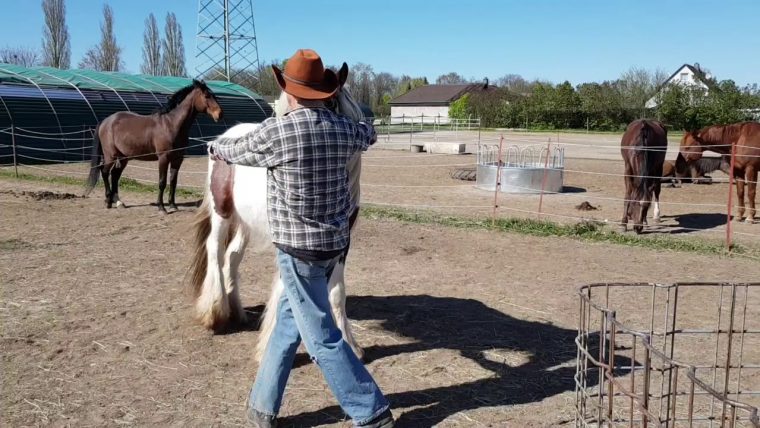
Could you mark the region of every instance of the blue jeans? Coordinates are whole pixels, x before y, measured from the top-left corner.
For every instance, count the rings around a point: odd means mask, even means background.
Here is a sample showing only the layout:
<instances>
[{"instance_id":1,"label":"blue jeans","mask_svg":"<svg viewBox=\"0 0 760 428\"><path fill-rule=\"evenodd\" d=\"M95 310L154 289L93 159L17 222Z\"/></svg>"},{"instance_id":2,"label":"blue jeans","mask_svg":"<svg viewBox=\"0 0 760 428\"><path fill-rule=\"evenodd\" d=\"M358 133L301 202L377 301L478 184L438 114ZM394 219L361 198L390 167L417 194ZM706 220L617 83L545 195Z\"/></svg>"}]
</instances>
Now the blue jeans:
<instances>
[{"instance_id":1,"label":"blue jeans","mask_svg":"<svg viewBox=\"0 0 760 428\"><path fill-rule=\"evenodd\" d=\"M307 262L296 258L278 249L277 256L284 292L278 304L276 324L265 352L249 397L249 407L265 415L276 416L280 408L285 388L301 338L313 361L318 365L329 387L344 411L353 419L355 426L360 426L369 422L389 408L389 404L372 377L344 340L333 318L328 297L328 280L339 258L325 261Z\"/></svg>"}]
</instances>

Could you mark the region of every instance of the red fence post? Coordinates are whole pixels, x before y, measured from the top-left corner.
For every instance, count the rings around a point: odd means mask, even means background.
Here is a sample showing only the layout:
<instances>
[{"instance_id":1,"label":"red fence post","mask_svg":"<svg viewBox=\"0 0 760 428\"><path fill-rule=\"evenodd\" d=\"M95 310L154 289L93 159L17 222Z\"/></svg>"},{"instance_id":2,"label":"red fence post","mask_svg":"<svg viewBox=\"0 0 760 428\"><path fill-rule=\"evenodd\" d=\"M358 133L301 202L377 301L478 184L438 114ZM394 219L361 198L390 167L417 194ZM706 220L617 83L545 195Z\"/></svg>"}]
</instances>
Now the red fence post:
<instances>
[{"instance_id":1,"label":"red fence post","mask_svg":"<svg viewBox=\"0 0 760 428\"><path fill-rule=\"evenodd\" d=\"M736 145L732 142L731 149L731 155L729 177L729 186L728 197L727 216L726 239L726 246L728 251L730 252L732 247L732 218L733 192L735 179L734 175L735 159L735 151Z\"/></svg>"},{"instance_id":2,"label":"red fence post","mask_svg":"<svg viewBox=\"0 0 760 428\"><path fill-rule=\"evenodd\" d=\"M492 225L495 225L496 215L497 210L498 206L498 195L500 191L501 183L502 154L503 144L504 139L503 134L501 134L499 144L499 152L497 158L497 167L495 187L494 196L494 203L492 217Z\"/></svg>"}]
</instances>

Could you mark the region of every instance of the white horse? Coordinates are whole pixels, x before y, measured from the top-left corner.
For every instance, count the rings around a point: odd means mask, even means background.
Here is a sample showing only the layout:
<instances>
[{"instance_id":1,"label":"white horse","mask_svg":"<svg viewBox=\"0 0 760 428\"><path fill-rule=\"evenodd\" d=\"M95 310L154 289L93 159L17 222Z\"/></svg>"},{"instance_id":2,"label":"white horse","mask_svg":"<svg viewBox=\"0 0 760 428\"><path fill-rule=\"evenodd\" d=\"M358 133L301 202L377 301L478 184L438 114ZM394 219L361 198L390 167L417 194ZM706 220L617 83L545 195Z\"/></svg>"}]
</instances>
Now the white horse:
<instances>
[{"instance_id":1,"label":"white horse","mask_svg":"<svg viewBox=\"0 0 760 428\"><path fill-rule=\"evenodd\" d=\"M209 165L204 200L196 214L195 225L194 255L191 267L191 286L195 294L196 315L205 328L222 331L230 322L245 322L246 318L240 299L238 269L248 242L253 242L254 251L265 251L273 248L268 222L266 189L267 185L267 168L230 165L220 161L209 160ZM343 257L335 267L328 284L332 312L337 325L343 333L343 337L359 358L363 358L363 351L357 344L351 332L345 308L346 295L344 274L345 262ZM260 361L275 325L277 304L284 290L277 270L275 275L269 300L265 308L255 355L256 360ZM358 121L365 119L362 110L344 86L349 69L345 63L339 72L340 88L332 104L337 104L335 111ZM359 208L361 161L361 152L356 152L347 166L351 196L352 220L356 218ZM258 128L260 124L238 124L227 131L219 138L234 138L241 137ZM283 92L276 106L276 116L283 116L287 107L287 100Z\"/></svg>"}]
</instances>

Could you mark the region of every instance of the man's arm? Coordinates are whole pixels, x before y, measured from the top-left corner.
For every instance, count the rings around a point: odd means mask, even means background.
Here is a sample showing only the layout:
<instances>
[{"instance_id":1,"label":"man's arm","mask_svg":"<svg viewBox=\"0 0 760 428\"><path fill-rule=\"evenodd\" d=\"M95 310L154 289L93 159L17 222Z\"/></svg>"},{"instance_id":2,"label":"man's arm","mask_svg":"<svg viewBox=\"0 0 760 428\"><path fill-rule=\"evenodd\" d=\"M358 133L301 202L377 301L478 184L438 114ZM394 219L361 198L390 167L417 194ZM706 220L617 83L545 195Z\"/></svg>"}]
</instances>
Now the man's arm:
<instances>
[{"instance_id":1,"label":"man's arm","mask_svg":"<svg viewBox=\"0 0 760 428\"><path fill-rule=\"evenodd\" d=\"M278 164L276 153L271 140L267 138L263 127L259 127L246 136L239 138L219 138L209 143L209 152L212 157L232 163L245 166L264 167L274 167Z\"/></svg>"},{"instance_id":2,"label":"man's arm","mask_svg":"<svg viewBox=\"0 0 760 428\"><path fill-rule=\"evenodd\" d=\"M365 151L372 145L377 141L376 130L375 132L374 126L364 122L357 122L356 125L356 140L359 145L361 150Z\"/></svg>"}]
</instances>

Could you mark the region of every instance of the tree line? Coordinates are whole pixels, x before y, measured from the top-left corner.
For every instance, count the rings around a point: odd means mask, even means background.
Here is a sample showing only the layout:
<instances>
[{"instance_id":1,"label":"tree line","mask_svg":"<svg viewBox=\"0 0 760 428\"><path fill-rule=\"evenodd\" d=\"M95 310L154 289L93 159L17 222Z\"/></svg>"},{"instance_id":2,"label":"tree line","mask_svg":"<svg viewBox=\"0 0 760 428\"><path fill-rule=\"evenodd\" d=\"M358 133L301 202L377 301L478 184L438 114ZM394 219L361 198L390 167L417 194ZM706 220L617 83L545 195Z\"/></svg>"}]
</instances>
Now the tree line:
<instances>
[{"instance_id":1,"label":"tree line","mask_svg":"<svg viewBox=\"0 0 760 428\"><path fill-rule=\"evenodd\" d=\"M498 89L486 92L472 93L454 102L450 109L450 116L458 118L479 117L484 127L544 129L582 129L610 131L621 131L632 121L639 118L657 118L673 129L690 130L718 123L730 123L757 118L757 113L751 110L760 108L760 90L757 83L740 88L733 80L718 81L703 71L702 80L707 86L673 84L663 85L668 76L661 71L653 72L633 67L618 79L610 81L585 83L575 86L566 81L559 84L538 81L528 82L518 76L510 76L501 80Z\"/></svg>"},{"instance_id":2,"label":"tree line","mask_svg":"<svg viewBox=\"0 0 760 428\"><path fill-rule=\"evenodd\" d=\"M517 74L508 74L495 80L492 90L472 93L451 104L450 115L456 118L479 117L484 126L497 127L543 129L580 128L599 130L621 130L635 118L656 117L676 129L691 129L714 123L726 123L748 119L749 112L760 107L760 90L756 84L740 88L731 80L718 81L701 72L702 79L709 88L676 85L662 86L668 75L660 69L654 72L639 68L631 68L615 80L583 83L575 86L566 81L558 84L539 80L530 81ZM65 17L66 7L65 0L41 0L44 23L41 50L25 47L7 47L0 50L0 62L29 66L42 65L64 69L71 66L70 37ZM165 19L163 37L157 19L151 12L146 19L143 39L141 72L150 75L187 76L182 29L174 14L170 12ZM392 99L420 86L430 84L426 78L375 71L370 64L355 63L350 68L348 85L357 100L371 108L376 116L388 116ZM123 71L122 48L115 37L113 9L105 3L100 28L100 41L85 52L77 66L100 71ZM238 72L233 81L265 96L277 96L280 91L271 71L272 64L284 69L284 60L261 61L258 69ZM479 79L466 78L454 71L438 76L436 84L485 83ZM218 78L217 70L212 70L201 78L212 80ZM656 106L648 105L650 99L655 100Z\"/></svg>"},{"instance_id":3,"label":"tree line","mask_svg":"<svg viewBox=\"0 0 760 428\"><path fill-rule=\"evenodd\" d=\"M41 51L28 47L6 47L0 50L0 62L15 64L27 67L41 65L64 69L70 68L71 62L70 36L66 22L66 7L65 0L42 0L42 8L44 23ZM140 69L142 73L152 75L187 76L184 47L181 26L171 11L165 18L164 34L162 38L158 28L158 22L152 13L146 18L142 52L143 60ZM101 71L123 71L122 48L117 41L114 30L115 20L111 6L106 3L103 7L103 16L100 25L100 41L85 52L78 64L79 68Z\"/></svg>"}]
</instances>

